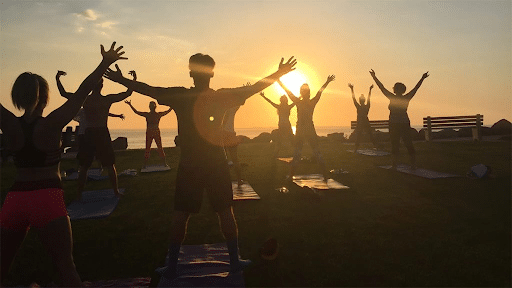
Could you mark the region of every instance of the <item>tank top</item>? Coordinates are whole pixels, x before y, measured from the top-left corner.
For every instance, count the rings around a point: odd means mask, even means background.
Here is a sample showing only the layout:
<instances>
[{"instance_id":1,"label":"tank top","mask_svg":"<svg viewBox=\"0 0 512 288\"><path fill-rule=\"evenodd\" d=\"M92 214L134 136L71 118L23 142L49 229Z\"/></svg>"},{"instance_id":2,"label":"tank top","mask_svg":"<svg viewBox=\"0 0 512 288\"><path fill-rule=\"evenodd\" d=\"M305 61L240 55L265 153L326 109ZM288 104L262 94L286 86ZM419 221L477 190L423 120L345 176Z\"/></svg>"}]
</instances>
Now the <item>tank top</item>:
<instances>
[{"instance_id":1,"label":"tank top","mask_svg":"<svg viewBox=\"0 0 512 288\"><path fill-rule=\"evenodd\" d=\"M15 152L15 158L14 156L15 165L20 168L47 167L55 165L59 163L61 156L62 148L53 151L47 152L40 150L34 146L33 138L34 128L37 123L42 117L36 118L32 123L28 123L21 117L19 117L23 132L24 136L24 146L19 150Z\"/></svg>"}]
</instances>

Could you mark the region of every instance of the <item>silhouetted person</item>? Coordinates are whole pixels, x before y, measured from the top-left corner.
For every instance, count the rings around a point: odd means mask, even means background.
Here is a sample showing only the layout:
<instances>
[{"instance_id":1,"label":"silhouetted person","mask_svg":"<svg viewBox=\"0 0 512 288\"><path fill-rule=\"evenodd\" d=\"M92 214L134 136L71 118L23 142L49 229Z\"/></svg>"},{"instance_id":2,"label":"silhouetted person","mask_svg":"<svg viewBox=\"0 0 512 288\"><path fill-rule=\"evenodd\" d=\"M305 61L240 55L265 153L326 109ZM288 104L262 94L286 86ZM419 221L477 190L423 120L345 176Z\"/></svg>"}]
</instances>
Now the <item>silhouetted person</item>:
<instances>
[{"instance_id":1,"label":"silhouetted person","mask_svg":"<svg viewBox=\"0 0 512 288\"><path fill-rule=\"evenodd\" d=\"M408 151L412 168L416 168L415 155L415 150L412 142L410 121L407 112L409 102L416 93L425 78L429 76L428 72L424 73L419 81L413 89L409 93L405 94L406 90L406 86L402 83L398 82L394 85L392 93L386 89L376 76L372 68L370 74L382 92L390 101L390 103L388 107L390 111L389 118L389 129L392 148L393 161L392 166L396 169L398 163L400 139L401 137Z\"/></svg>"},{"instance_id":2,"label":"silhouetted person","mask_svg":"<svg viewBox=\"0 0 512 288\"><path fill-rule=\"evenodd\" d=\"M274 157L277 157L280 149L282 145L285 140L289 140L293 144L294 135L291 124L289 118L291 109L297 104L293 103L288 106L288 98L284 95L280 97L280 104L276 104L266 97L263 92L260 92L260 95L276 109L279 117L278 124L278 128L277 137L275 140L276 144L275 148Z\"/></svg>"},{"instance_id":3,"label":"silhouetted person","mask_svg":"<svg viewBox=\"0 0 512 288\"><path fill-rule=\"evenodd\" d=\"M122 46L115 49L115 41L108 52L101 45L102 62L81 84L77 91L62 105L43 118L43 111L49 100L49 90L47 81L41 76L28 72L20 74L13 85L11 94L13 103L16 108L25 112L21 117L17 117L0 104L0 128L8 140L7 148L15 153L14 163L18 167L14 184L6 197L0 213L1 241L1 276L6 276L13 261L30 227L36 229L43 245L51 256L63 287L81 286L81 281L74 264L72 253L73 244L71 226L64 200L60 174L60 158L62 150L61 144L62 130L76 114L91 91L98 82L109 65L120 59L128 59L123 57Z\"/></svg>"},{"instance_id":4,"label":"silhouetted person","mask_svg":"<svg viewBox=\"0 0 512 288\"><path fill-rule=\"evenodd\" d=\"M157 100L160 104L170 106L175 112L177 117L181 156L177 174L174 210L169 251L169 264L164 274L164 278L171 279L176 278L176 270L180 247L186 233L186 229L190 213L197 213L200 209L204 191L206 190L209 200L219 217L221 230L226 240L230 258L231 272L239 272L247 264L245 260L240 260L238 253L238 231L232 208L233 194L229 170L223 148L222 122L227 109L242 105L246 99L264 89L281 77L294 69L296 61L292 56L285 64L282 59L276 72L252 85L237 88L214 90L210 88L210 81L214 74L215 61L209 56L198 53L190 57L189 62L190 74L195 86L190 88L180 87L173 87L167 88L155 87L125 78L116 65L116 71L108 70L106 74L107 78L119 83L141 94L149 96Z\"/></svg>"},{"instance_id":5,"label":"silhouetted person","mask_svg":"<svg viewBox=\"0 0 512 288\"><path fill-rule=\"evenodd\" d=\"M82 107L73 119L75 121L79 123L78 130L76 133L77 137L76 139L78 146L83 145L85 131L87 127L87 122L84 109ZM67 73L63 71L59 70L56 75L56 81L59 92L62 97L69 99L74 93L67 92L63 86L59 77L67 75ZM123 114L117 114L109 113L108 116L111 117L115 117L124 120L125 118ZM77 154L77 159L79 159L81 155ZM79 151L81 150L79 147Z\"/></svg>"},{"instance_id":6,"label":"silhouetted person","mask_svg":"<svg viewBox=\"0 0 512 288\"><path fill-rule=\"evenodd\" d=\"M358 150L360 139L364 131L368 134L376 149L377 148L377 144L372 134L372 128L369 121L368 116L369 111L370 107L370 103L371 91L374 85L371 85L369 89L368 98L365 105L365 98L363 94L359 97L359 104L356 100L353 88L353 85L349 83L348 86L350 87L352 94L352 98L357 111L357 125L354 132L355 134L355 146L354 153Z\"/></svg>"},{"instance_id":7,"label":"silhouetted person","mask_svg":"<svg viewBox=\"0 0 512 288\"><path fill-rule=\"evenodd\" d=\"M156 102L152 101L149 104L150 112L141 112L137 110L132 106L131 101L126 100L125 103L129 105L132 110L138 115L145 117L147 123L146 138L145 158L143 168L147 167L147 162L150 156L151 146L153 139L157 146L157 150L163 162L164 166L168 166L166 162L165 153L163 149L159 127L160 119L172 111L172 108L170 108L166 111L162 112L156 112Z\"/></svg>"},{"instance_id":8,"label":"silhouetted person","mask_svg":"<svg viewBox=\"0 0 512 288\"><path fill-rule=\"evenodd\" d=\"M95 157L101 162L102 167L107 169L108 174L114 193L117 197L121 196L118 186L118 180L115 165L115 156L109 131L107 124L107 120L110 108L113 103L119 102L125 99L131 95L133 91L129 89L125 92L103 96L101 92L103 85L103 79L101 79L83 105L87 122L87 127L83 139L83 145L80 145L78 154L80 167L78 181L78 199L81 200L82 193L84 189L87 178L87 172ZM136 79L135 71L130 71L134 79Z\"/></svg>"},{"instance_id":9,"label":"silhouetted person","mask_svg":"<svg viewBox=\"0 0 512 288\"><path fill-rule=\"evenodd\" d=\"M303 84L300 89L301 98L296 97L291 91L287 89L281 81L277 81L285 91L288 96L297 107L297 119L295 141L295 149L289 177L291 180L294 175L296 167L300 161L302 149L305 141L309 143L320 166L325 181L327 181L328 177L324 162L321 156L321 154L318 148L318 138L313 121L313 113L317 103L320 99L322 93L329 83L335 79L335 75L330 75L327 79L314 98L310 99L310 89L308 84Z\"/></svg>"}]
</instances>

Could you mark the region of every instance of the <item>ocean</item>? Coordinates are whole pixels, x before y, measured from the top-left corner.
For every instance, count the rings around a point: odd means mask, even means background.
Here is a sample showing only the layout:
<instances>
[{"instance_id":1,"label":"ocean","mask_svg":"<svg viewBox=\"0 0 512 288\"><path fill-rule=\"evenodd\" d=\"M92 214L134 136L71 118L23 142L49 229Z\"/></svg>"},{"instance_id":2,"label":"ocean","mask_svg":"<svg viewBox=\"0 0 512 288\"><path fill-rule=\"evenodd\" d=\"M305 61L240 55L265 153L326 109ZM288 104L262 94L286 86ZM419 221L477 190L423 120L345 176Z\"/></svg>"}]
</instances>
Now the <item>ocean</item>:
<instances>
[{"instance_id":1,"label":"ocean","mask_svg":"<svg viewBox=\"0 0 512 288\"><path fill-rule=\"evenodd\" d=\"M126 137L128 142L128 149L145 149L145 129L132 129L128 130L124 129L111 129L110 132L112 140L116 139L118 137ZM269 127L264 128L243 128L235 129L237 135L243 135L252 139L264 132L270 133L275 128ZM349 127L316 127L317 134L320 136L326 136L329 134L337 132L342 132L348 137L352 131ZM161 129L162 142L164 147L175 147L174 139L177 134L177 129ZM156 145L153 141L152 147L156 149Z\"/></svg>"}]
</instances>

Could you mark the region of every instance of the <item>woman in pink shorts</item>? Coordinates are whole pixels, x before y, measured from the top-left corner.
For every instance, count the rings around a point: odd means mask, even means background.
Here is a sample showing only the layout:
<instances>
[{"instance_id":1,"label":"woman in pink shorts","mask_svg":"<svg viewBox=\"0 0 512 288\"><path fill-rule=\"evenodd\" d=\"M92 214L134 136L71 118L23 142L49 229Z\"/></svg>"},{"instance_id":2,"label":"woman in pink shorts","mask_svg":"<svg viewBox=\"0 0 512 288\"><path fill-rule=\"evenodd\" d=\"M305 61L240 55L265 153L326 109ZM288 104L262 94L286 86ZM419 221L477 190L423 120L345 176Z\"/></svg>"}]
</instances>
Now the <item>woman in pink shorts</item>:
<instances>
[{"instance_id":1,"label":"woman in pink shorts","mask_svg":"<svg viewBox=\"0 0 512 288\"><path fill-rule=\"evenodd\" d=\"M49 253L60 276L61 286L81 286L81 281L75 267L72 255L72 236L70 222L64 201L60 175L61 135L62 130L77 113L90 92L99 81L109 65L123 58L122 46L115 48L115 41L108 52L101 45L102 62L82 83L76 92L70 97L68 101L45 117L41 117L48 102L48 83L42 76L28 72L19 75L12 87L12 100L15 107L25 113L19 118L0 105L1 114L0 128L7 139L7 148L14 152L17 171L15 182L6 197L0 213L1 243L1 274L5 277L30 227L36 229L43 244Z\"/></svg>"}]
</instances>

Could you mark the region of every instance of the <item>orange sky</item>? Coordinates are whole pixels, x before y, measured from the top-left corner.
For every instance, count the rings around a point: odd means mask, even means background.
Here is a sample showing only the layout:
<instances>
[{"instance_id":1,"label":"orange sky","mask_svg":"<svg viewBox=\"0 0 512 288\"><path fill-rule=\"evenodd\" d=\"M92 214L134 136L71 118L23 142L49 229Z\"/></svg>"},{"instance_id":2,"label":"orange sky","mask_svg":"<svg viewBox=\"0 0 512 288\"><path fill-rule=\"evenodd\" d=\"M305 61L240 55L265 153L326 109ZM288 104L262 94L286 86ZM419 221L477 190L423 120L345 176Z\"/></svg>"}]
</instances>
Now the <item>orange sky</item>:
<instances>
[{"instance_id":1,"label":"orange sky","mask_svg":"<svg viewBox=\"0 0 512 288\"><path fill-rule=\"evenodd\" d=\"M427 70L430 74L408 108L412 125L421 125L423 117L474 114L484 114L484 125L490 125L502 118L510 118L512 93L511 16L511 1L375 1L210 1L179 2L163 1L150 2L106 1L43 1L39 2L9 1L2 2L0 103L17 114L10 101L10 87L19 73L29 71L40 74L49 81L51 89L50 111L65 102L58 94L54 77L57 70L64 70L69 74L61 78L64 86L72 92L100 61L99 44L109 45L113 40L125 46L127 61L118 62L123 71L136 70L140 81L156 86L191 86L187 64L188 57L197 52L210 54L217 62L211 85L214 89L240 86L248 82L254 82L275 71L281 58L295 56L298 60L297 71L304 75L314 96L329 74L336 74L336 79L325 91L315 111L314 119L316 126L347 126L357 117L347 84L354 83L356 95L367 94L372 81L368 71L373 68L379 78L389 90L395 82L403 82L410 90ZM237 113L235 127L277 127L277 113L260 96L254 95ZM108 126L112 129L146 128L144 118L137 116L123 102L112 105L111 113L124 113L127 120L111 119ZM374 89L369 116L371 120L388 119L387 100L378 89ZM147 111L150 98L135 93L129 98L138 110ZM107 80L103 93L117 93L126 89ZM161 128L175 128L177 120L171 112L161 123ZM281 92L272 86L263 92L277 103Z\"/></svg>"}]
</instances>

